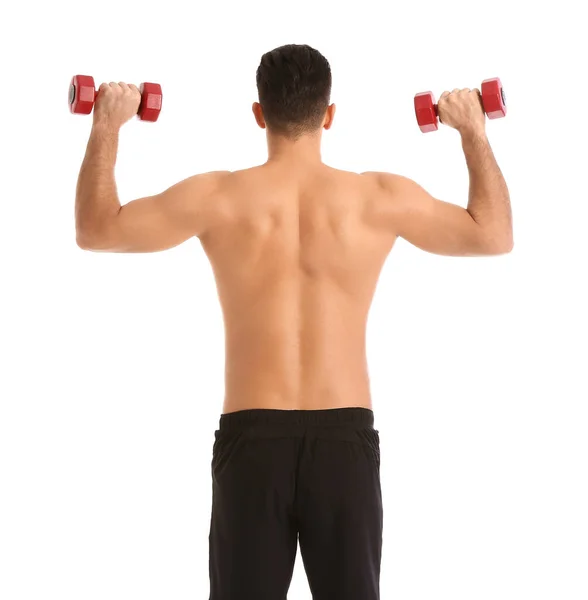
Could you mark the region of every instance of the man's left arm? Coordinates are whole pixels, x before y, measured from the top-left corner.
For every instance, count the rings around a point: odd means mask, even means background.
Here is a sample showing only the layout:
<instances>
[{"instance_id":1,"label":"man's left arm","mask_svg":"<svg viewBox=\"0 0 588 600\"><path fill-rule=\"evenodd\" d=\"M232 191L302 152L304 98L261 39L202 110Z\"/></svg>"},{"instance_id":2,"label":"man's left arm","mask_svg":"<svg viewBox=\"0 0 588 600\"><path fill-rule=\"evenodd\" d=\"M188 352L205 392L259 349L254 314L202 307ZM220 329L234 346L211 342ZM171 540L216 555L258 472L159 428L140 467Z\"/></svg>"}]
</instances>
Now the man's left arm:
<instances>
[{"instance_id":1,"label":"man's left arm","mask_svg":"<svg viewBox=\"0 0 588 600\"><path fill-rule=\"evenodd\" d=\"M114 175L120 128L137 109L140 95L134 86L106 84L100 88L95 109L94 123L77 183L75 210L77 243L82 249L111 252L154 252L174 247L194 236L201 236L213 222L219 192L228 172L215 172L191 177L177 184L160 194L132 201L122 206L118 197Z\"/></svg>"}]
</instances>

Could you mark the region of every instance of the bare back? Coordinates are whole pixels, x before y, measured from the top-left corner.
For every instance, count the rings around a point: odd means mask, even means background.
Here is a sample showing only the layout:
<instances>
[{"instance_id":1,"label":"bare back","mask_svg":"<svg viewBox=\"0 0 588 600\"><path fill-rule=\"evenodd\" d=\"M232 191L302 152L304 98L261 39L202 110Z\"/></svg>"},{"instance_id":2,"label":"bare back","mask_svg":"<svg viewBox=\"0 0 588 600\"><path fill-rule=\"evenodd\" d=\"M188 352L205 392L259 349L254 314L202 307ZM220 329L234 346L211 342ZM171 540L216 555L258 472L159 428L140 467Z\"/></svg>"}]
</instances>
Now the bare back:
<instances>
[{"instance_id":1,"label":"bare back","mask_svg":"<svg viewBox=\"0 0 588 600\"><path fill-rule=\"evenodd\" d=\"M103 84L96 100L93 126L76 188L76 241L82 249L107 252L155 252L172 248L195 236L200 239L214 269L225 320L226 338L226 392L224 413L250 408L311 409L371 406L365 342L368 313L381 269L398 236L426 251L450 256L477 256L507 253L513 248L512 221L509 192L486 136L483 106L479 90L456 90L442 94L438 104L440 119L459 131L470 180L467 209L435 198L410 179L389 173L354 174L329 168L321 160L322 131L332 127L336 106L319 107L317 101L328 102L331 77L328 63L315 54L316 64L308 63L310 48L296 47L297 58L268 54L258 69L258 86L269 110L256 101L252 107L257 124L267 131L268 163L239 173L213 172L192 176L161 193L120 204L114 176L120 126L137 113L141 96L138 88L124 84Z\"/></svg>"},{"instance_id":2,"label":"bare back","mask_svg":"<svg viewBox=\"0 0 588 600\"><path fill-rule=\"evenodd\" d=\"M226 327L226 390L224 413L253 408L320 409L354 406L371 407L365 343L367 318L379 274L396 237L387 229L378 227L371 201L378 189L369 177L336 170L322 164L293 168L280 163L269 164L231 174L216 199L218 219L201 240L215 274Z\"/></svg>"}]
</instances>

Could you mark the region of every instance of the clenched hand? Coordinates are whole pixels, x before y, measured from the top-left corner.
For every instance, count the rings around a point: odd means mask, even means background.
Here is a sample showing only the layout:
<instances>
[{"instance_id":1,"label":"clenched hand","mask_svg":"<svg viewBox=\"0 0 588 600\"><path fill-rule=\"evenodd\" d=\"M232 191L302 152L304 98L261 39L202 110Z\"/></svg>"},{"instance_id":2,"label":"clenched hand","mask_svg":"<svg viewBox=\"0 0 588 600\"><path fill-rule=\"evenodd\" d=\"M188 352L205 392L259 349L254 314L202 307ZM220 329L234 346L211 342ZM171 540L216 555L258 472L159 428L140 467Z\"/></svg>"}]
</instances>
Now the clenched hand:
<instances>
[{"instance_id":1,"label":"clenched hand","mask_svg":"<svg viewBox=\"0 0 588 600\"><path fill-rule=\"evenodd\" d=\"M104 83L100 86L94 109L94 124L106 124L111 127L115 128L119 128L133 117L137 115L141 101L141 93L137 86L124 83Z\"/></svg>"},{"instance_id":2,"label":"clenched hand","mask_svg":"<svg viewBox=\"0 0 588 600\"><path fill-rule=\"evenodd\" d=\"M465 89L455 89L451 92L445 91L441 96L438 103L438 112L440 121L462 133L478 133L483 134L485 131L485 115L480 91L476 89L471 90L467 88Z\"/></svg>"}]
</instances>

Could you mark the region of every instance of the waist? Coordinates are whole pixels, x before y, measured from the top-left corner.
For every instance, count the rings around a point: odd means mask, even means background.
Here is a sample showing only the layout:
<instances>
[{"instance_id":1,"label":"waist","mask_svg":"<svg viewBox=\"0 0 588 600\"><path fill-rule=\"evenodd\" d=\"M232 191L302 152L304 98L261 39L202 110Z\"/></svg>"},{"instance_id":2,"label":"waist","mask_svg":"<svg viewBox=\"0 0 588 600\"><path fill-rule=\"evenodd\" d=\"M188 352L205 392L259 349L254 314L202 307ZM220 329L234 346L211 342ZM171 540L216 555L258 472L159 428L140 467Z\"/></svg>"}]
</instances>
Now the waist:
<instances>
[{"instance_id":1,"label":"waist","mask_svg":"<svg viewBox=\"0 0 588 600\"><path fill-rule=\"evenodd\" d=\"M374 424L374 412L370 409L359 407L345 407L347 408L308 410L251 409L227 413L220 415L219 431L243 431L253 428L290 428L303 429L316 427L321 428L335 427L341 429L354 429L371 428Z\"/></svg>"},{"instance_id":2,"label":"waist","mask_svg":"<svg viewBox=\"0 0 588 600\"><path fill-rule=\"evenodd\" d=\"M372 405L368 379L359 379L353 382L346 381L347 385L327 387L321 386L307 386L300 388L293 388L277 385L275 381L269 382L254 378L246 381L242 380L237 381L227 378L223 410L223 414L227 414L247 410L309 411L320 411L353 408L371 409Z\"/></svg>"}]
</instances>

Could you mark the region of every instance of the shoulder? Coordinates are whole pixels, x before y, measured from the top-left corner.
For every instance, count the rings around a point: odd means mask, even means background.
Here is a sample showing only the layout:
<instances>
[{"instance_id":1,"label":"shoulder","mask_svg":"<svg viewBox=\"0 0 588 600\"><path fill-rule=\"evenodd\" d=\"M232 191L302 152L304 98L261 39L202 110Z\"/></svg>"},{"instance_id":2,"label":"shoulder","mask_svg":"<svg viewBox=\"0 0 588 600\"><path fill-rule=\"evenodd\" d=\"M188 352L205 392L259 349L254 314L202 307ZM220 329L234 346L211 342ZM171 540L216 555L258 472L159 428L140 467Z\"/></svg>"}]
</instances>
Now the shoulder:
<instances>
[{"instance_id":1,"label":"shoulder","mask_svg":"<svg viewBox=\"0 0 588 600\"><path fill-rule=\"evenodd\" d=\"M371 182L368 195L369 199L367 204L370 214L377 221L388 224L392 227L396 228L401 220L413 217L415 210L423 206L429 206L432 198L428 192L412 179L397 174L382 172L366 172L361 175Z\"/></svg>"},{"instance_id":2,"label":"shoulder","mask_svg":"<svg viewBox=\"0 0 588 600\"><path fill-rule=\"evenodd\" d=\"M412 179L397 174L385 172L377 172L364 172L360 174L365 179L384 191L397 191L406 190L418 185Z\"/></svg>"},{"instance_id":3,"label":"shoulder","mask_svg":"<svg viewBox=\"0 0 588 600\"><path fill-rule=\"evenodd\" d=\"M354 190L359 193L365 193L369 188L373 188L375 181L375 179L368 174L355 172L336 168L325 165L320 173L324 178L332 182L349 190Z\"/></svg>"},{"instance_id":4,"label":"shoulder","mask_svg":"<svg viewBox=\"0 0 588 600\"><path fill-rule=\"evenodd\" d=\"M168 188L163 195L169 198L175 198L179 199L183 198L188 202L192 202L195 198L203 200L208 197L214 196L222 190L232 174L230 171L215 171L191 176L182 180Z\"/></svg>"},{"instance_id":5,"label":"shoulder","mask_svg":"<svg viewBox=\"0 0 588 600\"><path fill-rule=\"evenodd\" d=\"M192 176L181 182L191 186L214 189L228 182L234 174L230 171L213 171Z\"/></svg>"}]
</instances>

